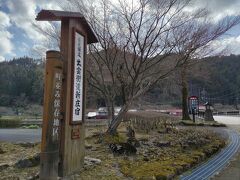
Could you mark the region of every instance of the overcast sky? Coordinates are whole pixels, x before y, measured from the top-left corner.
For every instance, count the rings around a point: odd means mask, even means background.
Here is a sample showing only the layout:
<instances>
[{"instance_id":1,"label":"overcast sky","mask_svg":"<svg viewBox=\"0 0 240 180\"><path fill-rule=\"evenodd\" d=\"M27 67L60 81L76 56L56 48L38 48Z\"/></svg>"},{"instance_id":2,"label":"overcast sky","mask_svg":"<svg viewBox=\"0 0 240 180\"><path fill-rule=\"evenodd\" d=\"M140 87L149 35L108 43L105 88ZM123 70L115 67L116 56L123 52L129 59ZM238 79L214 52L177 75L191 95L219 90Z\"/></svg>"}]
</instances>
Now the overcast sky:
<instances>
[{"instance_id":1,"label":"overcast sky","mask_svg":"<svg viewBox=\"0 0 240 180\"><path fill-rule=\"evenodd\" d=\"M64 1L50 0L0 0L0 61L12 59L14 57L18 57L26 55L30 56L33 55L32 49L43 46L43 42L46 40L44 36L38 33L32 24L33 23L37 13L42 9L62 9L59 7L59 3ZM215 19L218 20L224 17L228 14L233 16L240 15L240 0L193 0L194 2L191 7L193 8L204 7L206 6L212 14ZM240 24L228 32L218 43L219 46L226 47L229 49L229 53L236 54L240 54ZM47 23L41 23L41 26L47 26Z\"/></svg>"}]
</instances>

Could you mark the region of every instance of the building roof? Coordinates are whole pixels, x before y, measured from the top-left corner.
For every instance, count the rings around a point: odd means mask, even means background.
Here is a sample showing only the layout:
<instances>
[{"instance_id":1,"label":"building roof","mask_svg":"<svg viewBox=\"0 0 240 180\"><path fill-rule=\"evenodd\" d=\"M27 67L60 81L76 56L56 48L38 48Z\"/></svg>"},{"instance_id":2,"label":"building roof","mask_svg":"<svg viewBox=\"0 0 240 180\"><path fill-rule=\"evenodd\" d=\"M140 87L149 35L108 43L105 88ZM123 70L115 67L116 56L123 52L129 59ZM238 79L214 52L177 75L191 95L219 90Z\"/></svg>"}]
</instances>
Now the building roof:
<instances>
[{"instance_id":1,"label":"building roof","mask_svg":"<svg viewBox=\"0 0 240 180\"><path fill-rule=\"evenodd\" d=\"M37 21L60 21L64 19L68 19L72 18L79 19L80 22L86 27L88 39L87 43L89 44L91 43L95 43L99 41L97 39L91 28L87 22L85 18L81 13L77 12L62 11L54 10L41 10L38 14L36 18Z\"/></svg>"}]
</instances>

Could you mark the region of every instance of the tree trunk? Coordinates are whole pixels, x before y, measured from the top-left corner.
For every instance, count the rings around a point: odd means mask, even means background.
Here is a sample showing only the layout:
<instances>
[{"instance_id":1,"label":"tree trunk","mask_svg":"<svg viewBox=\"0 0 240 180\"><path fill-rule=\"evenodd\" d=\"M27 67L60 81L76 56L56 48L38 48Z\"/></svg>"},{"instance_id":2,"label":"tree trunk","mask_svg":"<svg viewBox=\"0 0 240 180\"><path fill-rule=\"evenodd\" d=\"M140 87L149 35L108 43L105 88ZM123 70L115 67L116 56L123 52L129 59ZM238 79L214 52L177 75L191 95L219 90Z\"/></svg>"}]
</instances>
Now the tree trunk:
<instances>
[{"instance_id":1,"label":"tree trunk","mask_svg":"<svg viewBox=\"0 0 240 180\"><path fill-rule=\"evenodd\" d=\"M108 128L111 124L111 123L114 119L114 101L112 100L108 100L107 103L108 118Z\"/></svg>"},{"instance_id":2,"label":"tree trunk","mask_svg":"<svg viewBox=\"0 0 240 180\"><path fill-rule=\"evenodd\" d=\"M186 76L186 69L185 65L182 69L181 75L182 85L182 120L191 120L190 115L189 117L188 104L188 88Z\"/></svg>"},{"instance_id":3,"label":"tree trunk","mask_svg":"<svg viewBox=\"0 0 240 180\"><path fill-rule=\"evenodd\" d=\"M238 107L239 101L239 92L235 93L237 94L236 99L236 104L235 107L236 105L236 110L239 110L239 105Z\"/></svg>"},{"instance_id":4,"label":"tree trunk","mask_svg":"<svg viewBox=\"0 0 240 180\"><path fill-rule=\"evenodd\" d=\"M128 110L129 105L124 105L121 109L118 115L112 120L110 125L107 130L107 133L113 135L117 133L117 128L120 124L122 121L124 116Z\"/></svg>"},{"instance_id":5,"label":"tree trunk","mask_svg":"<svg viewBox=\"0 0 240 180\"><path fill-rule=\"evenodd\" d=\"M238 110L239 110L238 103L238 97L237 97L234 104L235 104L235 109Z\"/></svg>"}]
</instances>

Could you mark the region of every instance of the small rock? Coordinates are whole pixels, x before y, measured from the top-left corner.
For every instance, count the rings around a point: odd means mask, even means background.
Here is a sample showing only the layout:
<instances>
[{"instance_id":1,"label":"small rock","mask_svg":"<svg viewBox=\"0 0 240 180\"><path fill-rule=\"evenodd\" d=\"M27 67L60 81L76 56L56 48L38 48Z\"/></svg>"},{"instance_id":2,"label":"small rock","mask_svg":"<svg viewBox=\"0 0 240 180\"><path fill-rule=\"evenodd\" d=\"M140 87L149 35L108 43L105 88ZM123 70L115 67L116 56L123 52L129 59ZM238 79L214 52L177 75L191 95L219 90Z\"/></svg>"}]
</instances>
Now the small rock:
<instances>
[{"instance_id":1,"label":"small rock","mask_svg":"<svg viewBox=\"0 0 240 180\"><path fill-rule=\"evenodd\" d=\"M0 171L5 169L9 167L9 164L5 163L1 163L0 166Z\"/></svg>"},{"instance_id":2,"label":"small rock","mask_svg":"<svg viewBox=\"0 0 240 180\"><path fill-rule=\"evenodd\" d=\"M165 141L167 142L163 141L161 142L153 142L155 146L160 147L169 147L171 145L169 141Z\"/></svg>"},{"instance_id":3,"label":"small rock","mask_svg":"<svg viewBox=\"0 0 240 180\"><path fill-rule=\"evenodd\" d=\"M149 158L145 156L143 159L143 161L149 161Z\"/></svg>"},{"instance_id":4,"label":"small rock","mask_svg":"<svg viewBox=\"0 0 240 180\"><path fill-rule=\"evenodd\" d=\"M21 159L16 163L15 164L16 167L21 168L32 167L36 166L40 164L40 154L37 154L33 156L25 159Z\"/></svg>"},{"instance_id":5,"label":"small rock","mask_svg":"<svg viewBox=\"0 0 240 180\"><path fill-rule=\"evenodd\" d=\"M142 145L149 146L151 146L149 142L147 141L140 141Z\"/></svg>"},{"instance_id":6,"label":"small rock","mask_svg":"<svg viewBox=\"0 0 240 180\"><path fill-rule=\"evenodd\" d=\"M92 149L93 146L89 144L85 144L85 148L88 149Z\"/></svg>"},{"instance_id":7,"label":"small rock","mask_svg":"<svg viewBox=\"0 0 240 180\"><path fill-rule=\"evenodd\" d=\"M26 179L29 180L35 180L39 179L39 173L36 174Z\"/></svg>"},{"instance_id":8,"label":"small rock","mask_svg":"<svg viewBox=\"0 0 240 180\"><path fill-rule=\"evenodd\" d=\"M117 168L118 168L118 164L116 163L112 163L112 167Z\"/></svg>"},{"instance_id":9,"label":"small rock","mask_svg":"<svg viewBox=\"0 0 240 180\"><path fill-rule=\"evenodd\" d=\"M92 147L91 151L97 151L99 149L96 147Z\"/></svg>"},{"instance_id":10,"label":"small rock","mask_svg":"<svg viewBox=\"0 0 240 180\"><path fill-rule=\"evenodd\" d=\"M100 164L101 162L101 160L99 159L89 157L85 157L84 159L84 163L91 164Z\"/></svg>"},{"instance_id":11,"label":"small rock","mask_svg":"<svg viewBox=\"0 0 240 180\"><path fill-rule=\"evenodd\" d=\"M140 145L139 141L135 139L129 139L131 138L127 139L127 143L130 144L135 147L140 147Z\"/></svg>"},{"instance_id":12,"label":"small rock","mask_svg":"<svg viewBox=\"0 0 240 180\"><path fill-rule=\"evenodd\" d=\"M165 132L165 130L158 130L157 132L160 134L164 134Z\"/></svg>"}]
</instances>

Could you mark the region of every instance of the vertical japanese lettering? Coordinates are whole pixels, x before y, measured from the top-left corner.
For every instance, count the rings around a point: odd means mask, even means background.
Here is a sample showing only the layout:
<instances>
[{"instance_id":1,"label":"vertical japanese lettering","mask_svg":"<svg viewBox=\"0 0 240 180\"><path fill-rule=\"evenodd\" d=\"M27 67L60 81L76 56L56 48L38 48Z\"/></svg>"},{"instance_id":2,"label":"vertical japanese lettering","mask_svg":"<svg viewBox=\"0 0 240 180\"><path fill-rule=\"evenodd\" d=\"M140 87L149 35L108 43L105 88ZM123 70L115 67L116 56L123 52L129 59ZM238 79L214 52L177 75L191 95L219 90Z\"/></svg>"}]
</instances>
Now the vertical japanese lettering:
<instances>
[{"instance_id":1,"label":"vertical japanese lettering","mask_svg":"<svg viewBox=\"0 0 240 180\"><path fill-rule=\"evenodd\" d=\"M83 106L82 108L83 102L83 63L84 57L83 59L84 47L84 37L80 34L78 32L74 32L75 34L75 43L74 52L75 50L74 59L74 75L73 94L73 100L72 107L73 105L72 116L72 120L73 122L77 122L82 121L82 112Z\"/></svg>"},{"instance_id":2,"label":"vertical japanese lettering","mask_svg":"<svg viewBox=\"0 0 240 180\"><path fill-rule=\"evenodd\" d=\"M54 78L55 84L54 91L53 108L53 122L52 137L54 141L58 140L59 138L60 115L61 115L60 110L61 112L60 106L61 108L61 98L62 80L62 74L58 72L56 72Z\"/></svg>"}]
</instances>

